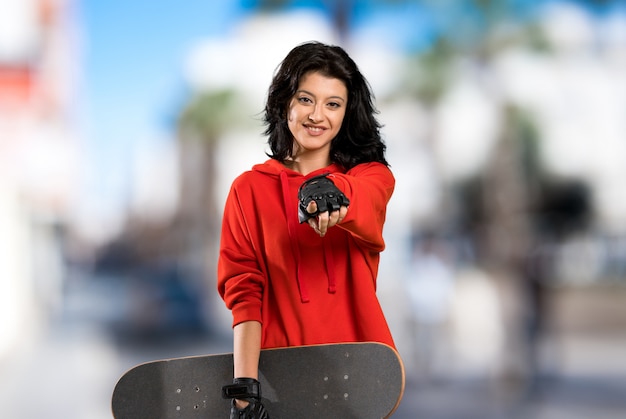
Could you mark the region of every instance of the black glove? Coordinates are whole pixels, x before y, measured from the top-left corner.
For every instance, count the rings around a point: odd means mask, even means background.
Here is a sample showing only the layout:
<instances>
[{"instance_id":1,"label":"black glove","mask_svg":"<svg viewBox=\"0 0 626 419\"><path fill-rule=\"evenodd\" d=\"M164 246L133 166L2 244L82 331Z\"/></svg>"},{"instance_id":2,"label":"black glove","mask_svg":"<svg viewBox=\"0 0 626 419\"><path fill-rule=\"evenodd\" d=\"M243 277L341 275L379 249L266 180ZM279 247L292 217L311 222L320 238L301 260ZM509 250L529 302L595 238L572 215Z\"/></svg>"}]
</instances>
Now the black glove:
<instances>
[{"instance_id":1,"label":"black glove","mask_svg":"<svg viewBox=\"0 0 626 419\"><path fill-rule=\"evenodd\" d=\"M251 378L234 378L233 384L222 386L222 397L228 399L233 399L230 414L230 419L269 419L269 416L261 401L261 385L258 380ZM236 408L235 399L244 400L250 403L243 409Z\"/></svg>"},{"instance_id":2,"label":"black glove","mask_svg":"<svg viewBox=\"0 0 626 419\"><path fill-rule=\"evenodd\" d=\"M348 206L350 202L346 196L334 184L331 180L327 178L327 174L323 174L309 179L300 186L298 193L299 203L298 210L299 222L302 223L317 216L318 214L326 211L330 212L339 210L341 206ZM317 211L313 213L307 212L307 207L313 199L317 205Z\"/></svg>"}]
</instances>

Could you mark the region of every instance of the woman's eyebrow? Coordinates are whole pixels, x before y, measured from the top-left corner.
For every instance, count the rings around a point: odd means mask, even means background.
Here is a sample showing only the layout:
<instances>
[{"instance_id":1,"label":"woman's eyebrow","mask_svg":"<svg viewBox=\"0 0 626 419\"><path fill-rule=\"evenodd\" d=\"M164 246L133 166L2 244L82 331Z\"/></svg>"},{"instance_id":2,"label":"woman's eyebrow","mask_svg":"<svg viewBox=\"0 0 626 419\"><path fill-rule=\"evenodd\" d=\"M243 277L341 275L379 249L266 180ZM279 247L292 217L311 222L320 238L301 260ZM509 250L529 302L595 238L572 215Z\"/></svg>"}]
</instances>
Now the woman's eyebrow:
<instances>
[{"instance_id":1,"label":"woman's eyebrow","mask_svg":"<svg viewBox=\"0 0 626 419\"><path fill-rule=\"evenodd\" d=\"M308 91L303 89L299 89L296 93L304 93L313 97L315 97L317 96ZM344 98L341 96L331 96L325 99L338 99L345 102L345 98Z\"/></svg>"}]
</instances>

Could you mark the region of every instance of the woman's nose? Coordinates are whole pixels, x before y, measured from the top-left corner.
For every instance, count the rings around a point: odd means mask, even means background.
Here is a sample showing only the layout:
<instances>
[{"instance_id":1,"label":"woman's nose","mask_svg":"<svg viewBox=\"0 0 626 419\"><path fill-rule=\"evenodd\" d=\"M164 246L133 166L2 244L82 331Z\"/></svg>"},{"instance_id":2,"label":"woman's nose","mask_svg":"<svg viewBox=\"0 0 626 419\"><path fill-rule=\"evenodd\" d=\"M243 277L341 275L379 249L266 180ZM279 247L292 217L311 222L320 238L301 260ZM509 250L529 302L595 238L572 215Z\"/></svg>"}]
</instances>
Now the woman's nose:
<instances>
[{"instance_id":1,"label":"woman's nose","mask_svg":"<svg viewBox=\"0 0 626 419\"><path fill-rule=\"evenodd\" d=\"M316 105L310 114L309 113L308 119L312 122L320 122L324 119L323 118L320 107Z\"/></svg>"}]
</instances>

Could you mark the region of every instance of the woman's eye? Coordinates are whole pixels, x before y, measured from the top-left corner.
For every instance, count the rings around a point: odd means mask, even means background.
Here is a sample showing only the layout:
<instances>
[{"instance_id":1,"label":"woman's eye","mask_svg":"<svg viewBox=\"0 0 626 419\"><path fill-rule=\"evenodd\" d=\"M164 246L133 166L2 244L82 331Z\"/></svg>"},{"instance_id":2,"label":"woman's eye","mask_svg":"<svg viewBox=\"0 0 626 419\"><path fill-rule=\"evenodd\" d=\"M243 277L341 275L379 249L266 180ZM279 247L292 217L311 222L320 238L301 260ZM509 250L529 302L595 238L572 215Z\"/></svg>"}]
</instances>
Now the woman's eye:
<instances>
[{"instance_id":1,"label":"woman's eye","mask_svg":"<svg viewBox=\"0 0 626 419\"><path fill-rule=\"evenodd\" d=\"M312 101L307 97L299 97L298 100L301 103L311 103Z\"/></svg>"},{"instance_id":2,"label":"woman's eye","mask_svg":"<svg viewBox=\"0 0 626 419\"><path fill-rule=\"evenodd\" d=\"M334 108L339 108L341 105L339 103L335 102L330 102L328 105L329 107Z\"/></svg>"}]
</instances>

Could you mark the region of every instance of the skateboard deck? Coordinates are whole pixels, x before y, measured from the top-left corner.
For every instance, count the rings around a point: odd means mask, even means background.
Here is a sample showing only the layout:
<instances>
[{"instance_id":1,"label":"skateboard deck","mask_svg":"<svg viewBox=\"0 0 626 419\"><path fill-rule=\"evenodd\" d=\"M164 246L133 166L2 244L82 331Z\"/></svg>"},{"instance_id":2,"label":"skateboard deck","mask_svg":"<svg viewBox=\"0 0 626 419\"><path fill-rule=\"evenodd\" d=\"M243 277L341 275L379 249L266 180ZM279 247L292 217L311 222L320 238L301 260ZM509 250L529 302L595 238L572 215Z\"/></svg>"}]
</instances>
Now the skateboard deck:
<instances>
[{"instance_id":1,"label":"skateboard deck","mask_svg":"<svg viewBox=\"0 0 626 419\"><path fill-rule=\"evenodd\" d=\"M262 350L259 365L259 379L261 383L262 399L271 419L292 418L304 419L337 418L379 419L389 417L398 406L404 390L405 378L403 364L397 352L387 345L367 342L316 345ZM221 389L223 385L232 383L233 371L233 357L232 353L160 360L141 364L129 370L118 381L112 394L112 409L115 419L229 418L230 401L221 397Z\"/></svg>"}]
</instances>

